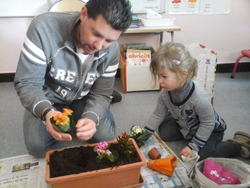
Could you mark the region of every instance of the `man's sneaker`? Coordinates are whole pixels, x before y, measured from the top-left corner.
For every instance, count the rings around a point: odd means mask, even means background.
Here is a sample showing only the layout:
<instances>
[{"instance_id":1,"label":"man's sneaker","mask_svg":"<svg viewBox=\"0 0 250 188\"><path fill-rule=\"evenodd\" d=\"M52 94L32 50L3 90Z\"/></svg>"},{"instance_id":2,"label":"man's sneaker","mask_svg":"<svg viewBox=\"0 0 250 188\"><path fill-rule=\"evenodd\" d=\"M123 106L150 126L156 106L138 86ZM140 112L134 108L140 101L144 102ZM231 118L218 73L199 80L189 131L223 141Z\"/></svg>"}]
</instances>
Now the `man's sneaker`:
<instances>
[{"instance_id":1,"label":"man's sneaker","mask_svg":"<svg viewBox=\"0 0 250 188\"><path fill-rule=\"evenodd\" d=\"M119 93L114 90L113 91L113 92L111 96L110 95L112 105L114 103L120 102L122 99L122 97Z\"/></svg>"}]
</instances>

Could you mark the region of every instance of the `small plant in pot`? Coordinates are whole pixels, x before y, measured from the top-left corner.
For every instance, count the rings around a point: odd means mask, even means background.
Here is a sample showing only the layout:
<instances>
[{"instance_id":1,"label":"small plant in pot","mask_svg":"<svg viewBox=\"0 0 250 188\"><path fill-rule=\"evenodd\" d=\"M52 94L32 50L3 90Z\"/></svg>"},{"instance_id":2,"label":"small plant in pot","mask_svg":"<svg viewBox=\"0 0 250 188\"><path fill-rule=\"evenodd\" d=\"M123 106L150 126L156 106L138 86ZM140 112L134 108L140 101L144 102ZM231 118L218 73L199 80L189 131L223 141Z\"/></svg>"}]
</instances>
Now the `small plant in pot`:
<instances>
[{"instance_id":1,"label":"small plant in pot","mask_svg":"<svg viewBox=\"0 0 250 188\"><path fill-rule=\"evenodd\" d=\"M60 132L68 133L75 137L75 124L73 118L73 114L72 116L73 111L71 109L67 108L64 108L63 107L61 115L60 113L53 116L50 120L50 121L54 128L55 129Z\"/></svg>"},{"instance_id":2,"label":"small plant in pot","mask_svg":"<svg viewBox=\"0 0 250 188\"><path fill-rule=\"evenodd\" d=\"M134 139L130 138L124 131L120 137L119 135L115 141L110 141L93 144L89 144L81 146L48 151L46 154L46 182L50 184L54 188L72 187L77 188L87 187L92 188L100 187L104 188L121 187L129 186L133 187L142 185L143 181L141 180L140 171L141 167L145 165L146 161Z\"/></svg>"}]
</instances>

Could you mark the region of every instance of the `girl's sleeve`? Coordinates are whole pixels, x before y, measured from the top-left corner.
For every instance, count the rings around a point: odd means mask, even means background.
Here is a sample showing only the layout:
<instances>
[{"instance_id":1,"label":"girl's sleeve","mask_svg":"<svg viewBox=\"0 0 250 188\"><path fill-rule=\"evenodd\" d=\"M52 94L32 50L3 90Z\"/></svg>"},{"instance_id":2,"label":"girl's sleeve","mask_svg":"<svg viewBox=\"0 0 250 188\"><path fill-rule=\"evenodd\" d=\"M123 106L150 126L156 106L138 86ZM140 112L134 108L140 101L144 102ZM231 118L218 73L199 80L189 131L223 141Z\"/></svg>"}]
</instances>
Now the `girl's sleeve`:
<instances>
[{"instance_id":1,"label":"girl's sleeve","mask_svg":"<svg viewBox=\"0 0 250 188\"><path fill-rule=\"evenodd\" d=\"M150 116L148 121L145 126L145 129L150 130L148 131L154 132L166 117L169 113L168 114L168 109L166 103L167 102L163 100L164 96L162 91L161 91L158 97L156 106L153 112Z\"/></svg>"},{"instance_id":2,"label":"girl's sleeve","mask_svg":"<svg viewBox=\"0 0 250 188\"><path fill-rule=\"evenodd\" d=\"M198 129L196 133L188 144L188 145L192 150L199 151L199 149L203 147L211 135L214 129L215 123L215 116L214 109L210 101L208 100L201 100L203 99L199 100L198 101L195 107L195 110L198 116L200 122L199 125Z\"/></svg>"}]
</instances>

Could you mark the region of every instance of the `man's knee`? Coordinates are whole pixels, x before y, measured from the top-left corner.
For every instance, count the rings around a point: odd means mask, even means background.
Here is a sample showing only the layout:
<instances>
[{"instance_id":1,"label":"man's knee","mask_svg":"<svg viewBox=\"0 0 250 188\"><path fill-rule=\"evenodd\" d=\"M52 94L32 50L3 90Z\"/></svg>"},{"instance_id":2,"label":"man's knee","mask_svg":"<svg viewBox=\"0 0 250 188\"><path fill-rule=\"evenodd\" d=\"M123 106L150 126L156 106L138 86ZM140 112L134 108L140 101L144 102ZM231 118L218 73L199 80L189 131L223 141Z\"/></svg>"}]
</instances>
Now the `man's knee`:
<instances>
[{"instance_id":1,"label":"man's knee","mask_svg":"<svg viewBox=\"0 0 250 188\"><path fill-rule=\"evenodd\" d=\"M36 148L35 149L33 148L29 148L26 146L29 153L29 155L31 155L37 158L44 158L46 154L46 150L41 148L40 149Z\"/></svg>"},{"instance_id":2,"label":"man's knee","mask_svg":"<svg viewBox=\"0 0 250 188\"><path fill-rule=\"evenodd\" d=\"M98 142L103 141L114 140L116 136L116 127L114 119L112 114L110 113L112 112L107 112L105 116L100 121L99 125L97 127L97 131L91 140L91 142Z\"/></svg>"},{"instance_id":3,"label":"man's knee","mask_svg":"<svg viewBox=\"0 0 250 188\"><path fill-rule=\"evenodd\" d=\"M46 127L39 118L34 117L32 114L27 111L26 111L24 116L23 125L23 133L26 147L30 155L32 155L36 157L44 157L46 152L46 146L47 138L48 134L46 130Z\"/></svg>"}]
</instances>

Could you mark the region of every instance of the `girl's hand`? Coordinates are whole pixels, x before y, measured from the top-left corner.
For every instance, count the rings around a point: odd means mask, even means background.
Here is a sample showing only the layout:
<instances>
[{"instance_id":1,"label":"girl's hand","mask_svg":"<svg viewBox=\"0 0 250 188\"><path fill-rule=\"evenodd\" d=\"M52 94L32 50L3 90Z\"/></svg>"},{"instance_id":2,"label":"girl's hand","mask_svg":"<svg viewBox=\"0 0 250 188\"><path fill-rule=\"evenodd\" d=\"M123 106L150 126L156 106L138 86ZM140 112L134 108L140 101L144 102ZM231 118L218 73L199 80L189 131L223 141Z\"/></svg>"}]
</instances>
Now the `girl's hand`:
<instances>
[{"instance_id":1,"label":"girl's hand","mask_svg":"<svg viewBox=\"0 0 250 188\"><path fill-rule=\"evenodd\" d=\"M192 150L187 146L185 146L181 151L179 154L180 156L191 157L192 157Z\"/></svg>"}]
</instances>

